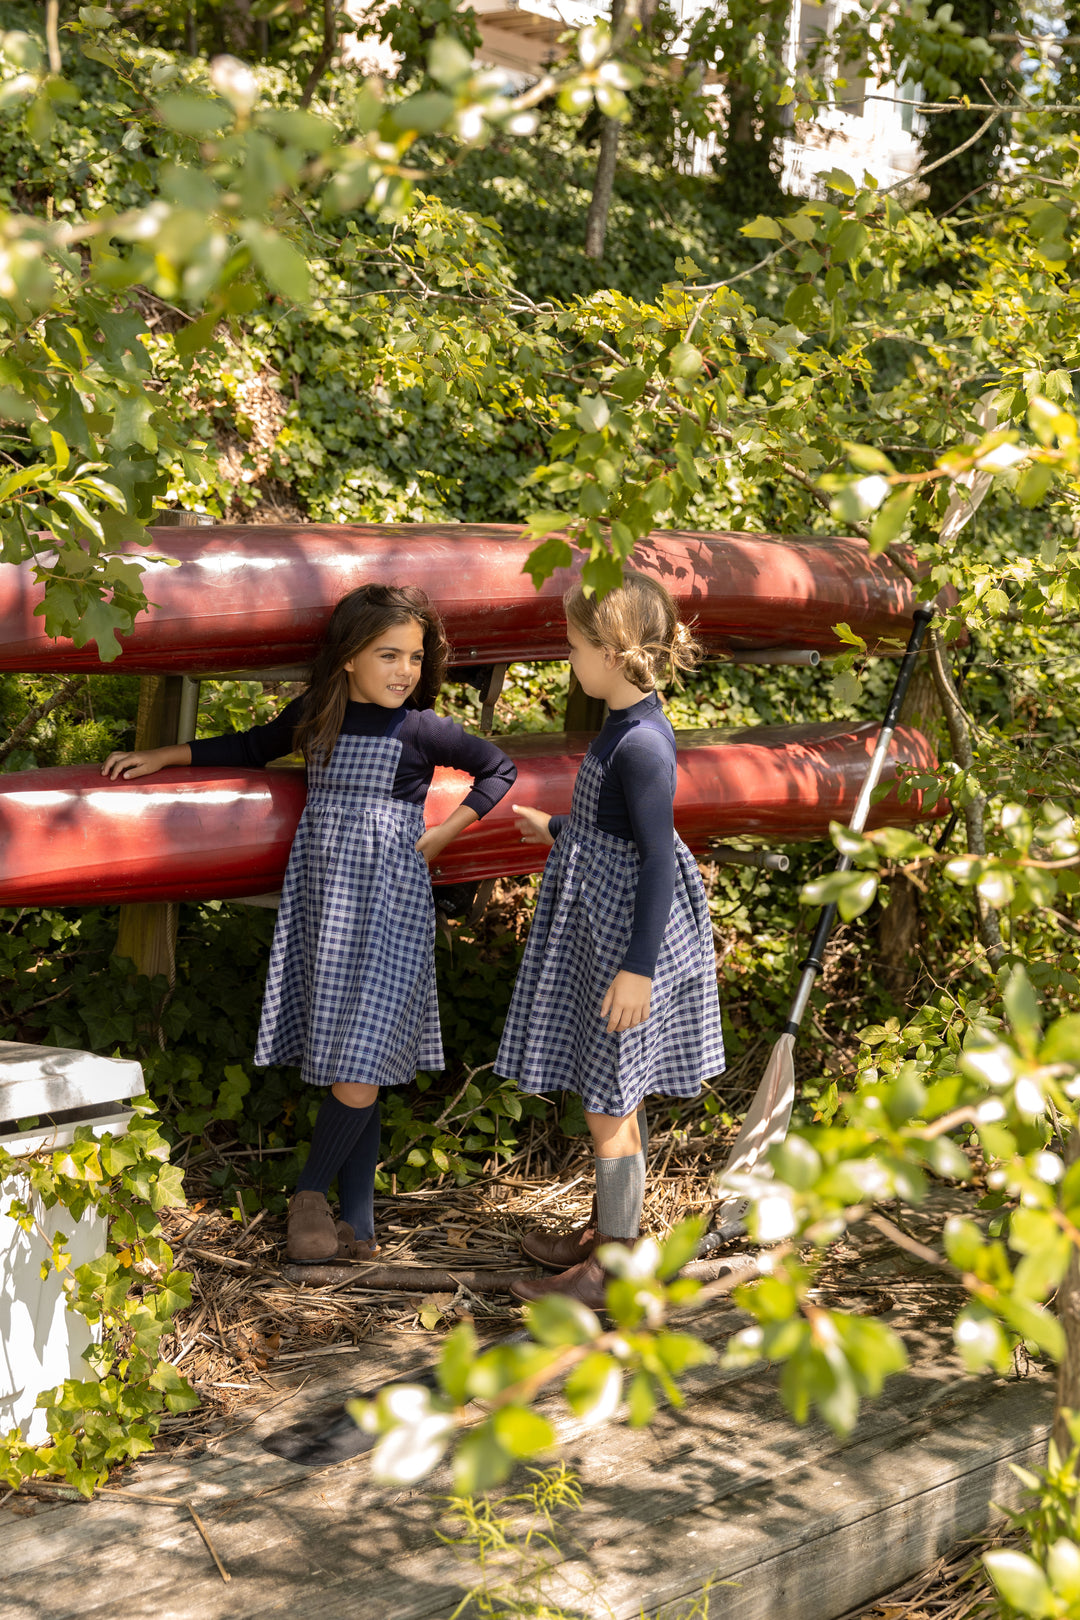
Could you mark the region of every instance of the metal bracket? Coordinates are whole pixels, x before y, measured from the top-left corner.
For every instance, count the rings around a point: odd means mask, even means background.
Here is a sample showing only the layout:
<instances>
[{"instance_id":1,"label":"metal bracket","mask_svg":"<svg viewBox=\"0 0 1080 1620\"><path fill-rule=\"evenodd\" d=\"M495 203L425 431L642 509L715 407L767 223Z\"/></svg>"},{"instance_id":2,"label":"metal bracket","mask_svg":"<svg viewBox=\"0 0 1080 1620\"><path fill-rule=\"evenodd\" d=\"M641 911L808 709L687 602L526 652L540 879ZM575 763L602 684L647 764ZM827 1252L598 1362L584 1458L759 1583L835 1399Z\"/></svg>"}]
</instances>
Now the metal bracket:
<instances>
[{"instance_id":1,"label":"metal bracket","mask_svg":"<svg viewBox=\"0 0 1080 1620\"><path fill-rule=\"evenodd\" d=\"M509 663L497 663L491 666L491 672L486 684L481 693L481 731L485 736L492 733L495 706L502 693Z\"/></svg>"}]
</instances>

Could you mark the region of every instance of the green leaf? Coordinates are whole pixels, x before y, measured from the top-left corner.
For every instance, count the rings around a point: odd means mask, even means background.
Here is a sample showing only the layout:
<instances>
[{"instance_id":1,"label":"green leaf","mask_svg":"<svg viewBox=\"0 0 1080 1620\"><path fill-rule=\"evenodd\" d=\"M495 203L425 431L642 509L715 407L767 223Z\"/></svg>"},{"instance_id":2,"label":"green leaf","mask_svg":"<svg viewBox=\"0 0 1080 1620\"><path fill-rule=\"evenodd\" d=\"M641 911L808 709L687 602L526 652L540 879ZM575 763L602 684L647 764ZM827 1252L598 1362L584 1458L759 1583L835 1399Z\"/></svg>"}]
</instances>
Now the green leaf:
<instances>
[{"instance_id":1,"label":"green leaf","mask_svg":"<svg viewBox=\"0 0 1080 1620\"><path fill-rule=\"evenodd\" d=\"M614 1357L602 1352L591 1352L571 1370L565 1385L566 1398L575 1414L587 1423L604 1421L614 1415L621 1397L623 1371Z\"/></svg>"},{"instance_id":2,"label":"green leaf","mask_svg":"<svg viewBox=\"0 0 1080 1620\"><path fill-rule=\"evenodd\" d=\"M676 1275L683 1265L693 1258L705 1230L705 1221L699 1217L692 1217L678 1223L661 1245L661 1256L656 1275L666 1280Z\"/></svg>"},{"instance_id":3,"label":"green leaf","mask_svg":"<svg viewBox=\"0 0 1080 1620\"><path fill-rule=\"evenodd\" d=\"M1080 1014L1068 1014L1054 1021L1049 1027L1039 1050L1038 1057L1040 1064L1068 1063L1080 1067Z\"/></svg>"},{"instance_id":4,"label":"green leaf","mask_svg":"<svg viewBox=\"0 0 1080 1620\"><path fill-rule=\"evenodd\" d=\"M628 1395L629 1420L632 1427L639 1427L647 1425L655 1414L656 1402L650 1377L644 1369L639 1369L631 1379Z\"/></svg>"},{"instance_id":5,"label":"green leaf","mask_svg":"<svg viewBox=\"0 0 1080 1620\"><path fill-rule=\"evenodd\" d=\"M552 537L531 551L525 563L523 571L528 573L537 589L558 569L569 567L573 560L573 555L569 542L559 537ZM567 514L560 514L560 526L565 525L567 518Z\"/></svg>"},{"instance_id":6,"label":"green leaf","mask_svg":"<svg viewBox=\"0 0 1080 1620\"><path fill-rule=\"evenodd\" d=\"M869 242L869 234L866 227L859 220L848 220L842 225L830 244L833 263L844 261L849 263L859 258Z\"/></svg>"},{"instance_id":7,"label":"green leaf","mask_svg":"<svg viewBox=\"0 0 1080 1620\"><path fill-rule=\"evenodd\" d=\"M527 517L526 522L530 534L539 537L564 528L569 520L566 512L552 510L542 510Z\"/></svg>"},{"instance_id":8,"label":"green leaf","mask_svg":"<svg viewBox=\"0 0 1080 1620\"><path fill-rule=\"evenodd\" d=\"M610 419L610 408L601 394L587 394L580 397L575 416L579 424L587 433L601 432Z\"/></svg>"},{"instance_id":9,"label":"green leaf","mask_svg":"<svg viewBox=\"0 0 1080 1620\"><path fill-rule=\"evenodd\" d=\"M281 234L269 228L247 220L242 229L242 235L247 242L257 267L271 287L285 298L297 304L306 303L310 293L310 275L307 262L297 249Z\"/></svg>"},{"instance_id":10,"label":"green leaf","mask_svg":"<svg viewBox=\"0 0 1080 1620\"><path fill-rule=\"evenodd\" d=\"M1017 491L1018 498L1025 507L1031 508L1039 505L1054 481L1055 473L1053 465L1044 461L1033 461L1025 470L1018 484Z\"/></svg>"},{"instance_id":11,"label":"green leaf","mask_svg":"<svg viewBox=\"0 0 1080 1620\"><path fill-rule=\"evenodd\" d=\"M983 1562L1002 1597L1021 1615L1037 1620L1058 1613L1052 1590L1042 1569L1030 1556L1013 1549L1001 1549L984 1554Z\"/></svg>"},{"instance_id":12,"label":"green leaf","mask_svg":"<svg viewBox=\"0 0 1080 1620\"><path fill-rule=\"evenodd\" d=\"M551 1448L555 1442L555 1432L551 1423L539 1414L522 1405L507 1405L494 1414L493 1423L494 1434L500 1446L514 1458L521 1459L530 1458Z\"/></svg>"},{"instance_id":13,"label":"green leaf","mask_svg":"<svg viewBox=\"0 0 1080 1620\"><path fill-rule=\"evenodd\" d=\"M607 388L626 404L634 403L643 393L647 384L647 375L639 366L629 366L619 372L606 384Z\"/></svg>"},{"instance_id":14,"label":"green leaf","mask_svg":"<svg viewBox=\"0 0 1080 1620\"><path fill-rule=\"evenodd\" d=\"M221 130L232 123L234 118L232 109L223 100L189 93L167 95L161 98L157 105L157 109L163 121L171 128L182 134L196 137L208 135Z\"/></svg>"},{"instance_id":15,"label":"green leaf","mask_svg":"<svg viewBox=\"0 0 1080 1620\"><path fill-rule=\"evenodd\" d=\"M701 351L691 343L681 342L673 347L668 356L668 365L670 376L690 380L702 372L704 361Z\"/></svg>"},{"instance_id":16,"label":"green leaf","mask_svg":"<svg viewBox=\"0 0 1080 1620\"><path fill-rule=\"evenodd\" d=\"M0 481L0 501L7 499L19 490L36 482L50 482L53 475L53 469L39 464L15 470Z\"/></svg>"},{"instance_id":17,"label":"green leaf","mask_svg":"<svg viewBox=\"0 0 1080 1620\"><path fill-rule=\"evenodd\" d=\"M79 19L88 26L99 29L112 27L118 20L113 13L102 7L90 5L80 7L78 13Z\"/></svg>"},{"instance_id":18,"label":"green leaf","mask_svg":"<svg viewBox=\"0 0 1080 1620\"><path fill-rule=\"evenodd\" d=\"M100 522L89 510L78 494L70 489L59 489L54 492L53 499L68 507L81 524L99 540L104 540L104 535Z\"/></svg>"},{"instance_id":19,"label":"green leaf","mask_svg":"<svg viewBox=\"0 0 1080 1620\"><path fill-rule=\"evenodd\" d=\"M271 109L260 112L258 120L260 126L268 129L284 142L320 154L329 150L335 143L335 128L329 121L309 112L296 109Z\"/></svg>"},{"instance_id":20,"label":"green leaf","mask_svg":"<svg viewBox=\"0 0 1080 1620\"><path fill-rule=\"evenodd\" d=\"M500 1445L494 1431L494 1420L488 1420L465 1434L456 1452L453 1465L455 1490L462 1495L472 1495L488 1490L501 1483L509 1474L516 1459Z\"/></svg>"},{"instance_id":21,"label":"green leaf","mask_svg":"<svg viewBox=\"0 0 1080 1620\"><path fill-rule=\"evenodd\" d=\"M443 32L435 38L428 52L428 68L431 78L439 84L452 89L472 76L473 69L473 57L457 37Z\"/></svg>"},{"instance_id":22,"label":"green leaf","mask_svg":"<svg viewBox=\"0 0 1080 1620\"><path fill-rule=\"evenodd\" d=\"M440 1385L446 1395L458 1406L465 1405L468 1374L476 1358L477 1340L475 1331L470 1322L461 1322L452 1331L444 1343L437 1368L437 1374Z\"/></svg>"},{"instance_id":23,"label":"green leaf","mask_svg":"<svg viewBox=\"0 0 1080 1620\"><path fill-rule=\"evenodd\" d=\"M750 238L783 240L783 233L779 223L773 218L759 214L754 220L740 227L740 233Z\"/></svg>"},{"instance_id":24,"label":"green leaf","mask_svg":"<svg viewBox=\"0 0 1080 1620\"><path fill-rule=\"evenodd\" d=\"M548 1346L585 1345L600 1335L600 1324L595 1314L579 1302L564 1295L551 1293L526 1307L525 1315L530 1334L541 1343Z\"/></svg>"},{"instance_id":25,"label":"green leaf","mask_svg":"<svg viewBox=\"0 0 1080 1620\"><path fill-rule=\"evenodd\" d=\"M454 114L456 105L453 97L440 92L428 91L410 97L391 108L390 119L395 128L403 132L433 133L447 126Z\"/></svg>"},{"instance_id":26,"label":"green leaf","mask_svg":"<svg viewBox=\"0 0 1080 1620\"><path fill-rule=\"evenodd\" d=\"M877 554L883 551L898 538L903 528L917 493L915 485L909 485L887 499L876 514L870 527L869 544L872 553Z\"/></svg>"},{"instance_id":27,"label":"green leaf","mask_svg":"<svg viewBox=\"0 0 1080 1620\"><path fill-rule=\"evenodd\" d=\"M157 451L158 441L150 422L157 403L140 389L128 394L117 395L113 409L113 424L108 436L108 443L120 449L136 444L149 451Z\"/></svg>"},{"instance_id":28,"label":"green leaf","mask_svg":"<svg viewBox=\"0 0 1080 1620\"><path fill-rule=\"evenodd\" d=\"M1018 965L1010 973L1003 990L1003 1002L1014 1034L1021 1049L1027 1057L1034 1057L1041 1035L1039 1001L1029 979L1022 965Z\"/></svg>"},{"instance_id":29,"label":"green leaf","mask_svg":"<svg viewBox=\"0 0 1080 1620\"><path fill-rule=\"evenodd\" d=\"M800 900L807 905L824 906L835 903L843 920L852 920L867 910L875 898L879 881L876 873L860 873L848 871L830 873L825 878L806 883L800 892Z\"/></svg>"},{"instance_id":30,"label":"green leaf","mask_svg":"<svg viewBox=\"0 0 1080 1620\"><path fill-rule=\"evenodd\" d=\"M850 462L859 470L863 472L891 474L895 473L895 466L883 452L872 446L850 442L845 444L844 448Z\"/></svg>"},{"instance_id":31,"label":"green leaf","mask_svg":"<svg viewBox=\"0 0 1080 1620\"><path fill-rule=\"evenodd\" d=\"M946 1253L952 1264L962 1271L974 1271L984 1246L983 1234L973 1221L957 1216L951 1216L946 1222L943 1232L943 1241Z\"/></svg>"},{"instance_id":32,"label":"green leaf","mask_svg":"<svg viewBox=\"0 0 1080 1620\"><path fill-rule=\"evenodd\" d=\"M817 300L814 286L809 282L798 283L789 295L784 306L784 320L802 328L808 327L816 315L817 309Z\"/></svg>"},{"instance_id":33,"label":"green leaf","mask_svg":"<svg viewBox=\"0 0 1080 1620\"><path fill-rule=\"evenodd\" d=\"M783 219L781 223L785 229L798 240L805 243L812 241L816 233L817 227L814 217L802 211Z\"/></svg>"}]
</instances>

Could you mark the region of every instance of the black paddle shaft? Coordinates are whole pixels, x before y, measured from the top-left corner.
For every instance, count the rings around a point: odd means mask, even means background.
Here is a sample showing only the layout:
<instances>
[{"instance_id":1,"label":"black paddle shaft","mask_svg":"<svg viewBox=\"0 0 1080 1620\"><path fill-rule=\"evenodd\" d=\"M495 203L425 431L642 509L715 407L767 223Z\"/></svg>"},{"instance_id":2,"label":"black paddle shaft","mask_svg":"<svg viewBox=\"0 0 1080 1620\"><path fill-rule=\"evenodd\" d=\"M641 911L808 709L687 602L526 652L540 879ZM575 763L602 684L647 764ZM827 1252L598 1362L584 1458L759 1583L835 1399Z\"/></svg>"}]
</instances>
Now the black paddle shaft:
<instances>
[{"instance_id":1,"label":"black paddle shaft","mask_svg":"<svg viewBox=\"0 0 1080 1620\"><path fill-rule=\"evenodd\" d=\"M929 625L934 615L935 607L931 604L918 607L913 616L913 626L878 736L877 745L851 821L851 830L861 832L869 809L870 796L881 775L887 750ZM784 1032L796 1035L805 1012L814 979L821 970L824 951L836 919L837 906L834 901L823 908L806 958L802 966L802 975ZM852 862L849 856L841 855L834 870L839 873L850 869Z\"/></svg>"}]
</instances>

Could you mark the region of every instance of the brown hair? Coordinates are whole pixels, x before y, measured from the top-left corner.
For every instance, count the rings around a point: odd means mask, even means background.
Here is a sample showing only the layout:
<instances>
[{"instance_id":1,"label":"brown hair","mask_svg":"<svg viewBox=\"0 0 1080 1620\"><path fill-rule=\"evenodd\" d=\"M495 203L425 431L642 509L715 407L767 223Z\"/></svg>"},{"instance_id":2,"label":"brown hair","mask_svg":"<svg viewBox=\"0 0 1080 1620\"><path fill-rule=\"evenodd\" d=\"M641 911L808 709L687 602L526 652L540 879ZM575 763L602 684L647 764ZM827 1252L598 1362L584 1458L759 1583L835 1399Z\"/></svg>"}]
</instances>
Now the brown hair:
<instances>
[{"instance_id":1,"label":"brown hair","mask_svg":"<svg viewBox=\"0 0 1080 1620\"><path fill-rule=\"evenodd\" d=\"M702 650L687 626L680 621L673 597L661 583L647 576L625 572L622 586L608 592L602 599L586 594L582 584L575 585L563 598L567 619L591 645L616 652L621 658L624 676L641 691L650 692L660 680L681 686L681 673L694 667Z\"/></svg>"},{"instance_id":2,"label":"brown hair","mask_svg":"<svg viewBox=\"0 0 1080 1620\"><path fill-rule=\"evenodd\" d=\"M328 761L340 733L348 697L348 680L343 665L392 626L415 621L423 629L423 660L419 682L409 702L419 709L432 708L445 677L449 650L441 619L425 593L418 588L368 584L351 591L337 602L313 665L302 719L296 731L296 746L309 760L316 756Z\"/></svg>"}]
</instances>

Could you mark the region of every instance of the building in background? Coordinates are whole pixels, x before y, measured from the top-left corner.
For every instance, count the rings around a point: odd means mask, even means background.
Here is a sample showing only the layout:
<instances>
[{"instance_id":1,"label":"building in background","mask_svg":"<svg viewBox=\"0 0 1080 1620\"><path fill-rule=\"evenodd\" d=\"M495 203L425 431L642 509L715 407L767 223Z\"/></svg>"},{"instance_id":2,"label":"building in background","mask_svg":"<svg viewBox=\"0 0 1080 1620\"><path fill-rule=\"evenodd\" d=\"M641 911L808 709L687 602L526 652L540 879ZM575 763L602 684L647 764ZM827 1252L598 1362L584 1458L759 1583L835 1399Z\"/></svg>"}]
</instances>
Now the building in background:
<instances>
[{"instance_id":1,"label":"building in background","mask_svg":"<svg viewBox=\"0 0 1080 1620\"><path fill-rule=\"evenodd\" d=\"M849 67L836 105L821 110L812 125L781 139L783 189L796 195L811 196L821 191L819 175L839 166L860 183L870 173L883 187L901 180L919 165L917 86L878 84ZM506 68L519 86L540 75L558 55L558 38L567 28L579 28L610 13L610 6L598 0L472 0L482 40L480 58L485 64ZM818 37L828 34L843 6L839 4L813 4L792 0L787 47L789 68L804 60ZM718 143L712 139L693 141L685 163L692 173L708 173ZM675 0L676 15L689 27L709 7L706 0ZM723 84L705 85L702 94L723 97Z\"/></svg>"}]
</instances>

